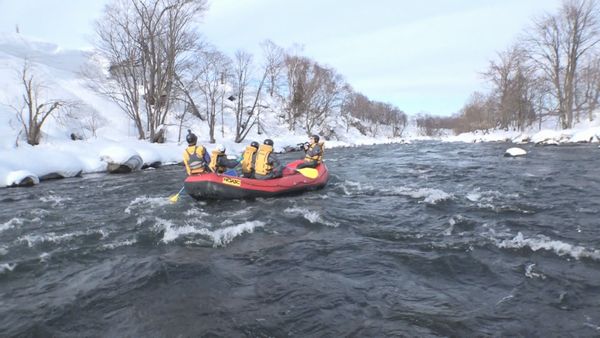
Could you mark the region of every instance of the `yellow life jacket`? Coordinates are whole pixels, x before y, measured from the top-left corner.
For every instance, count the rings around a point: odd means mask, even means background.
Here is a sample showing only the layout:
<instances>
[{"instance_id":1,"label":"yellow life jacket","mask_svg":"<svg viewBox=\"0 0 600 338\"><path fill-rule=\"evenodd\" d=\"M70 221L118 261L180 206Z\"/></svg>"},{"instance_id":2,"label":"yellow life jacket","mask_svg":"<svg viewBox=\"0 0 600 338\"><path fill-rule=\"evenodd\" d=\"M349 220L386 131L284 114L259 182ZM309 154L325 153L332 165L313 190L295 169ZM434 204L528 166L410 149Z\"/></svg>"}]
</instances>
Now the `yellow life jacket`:
<instances>
[{"instance_id":1,"label":"yellow life jacket","mask_svg":"<svg viewBox=\"0 0 600 338\"><path fill-rule=\"evenodd\" d=\"M205 149L203 146L188 146L184 152L184 164L186 165L186 169L189 175L201 174L205 172L206 164L204 159Z\"/></svg>"},{"instance_id":2,"label":"yellow life jacket","mask_svg":"<svg viewBox=\"0 0 600 338\"><path fill-rule=\"evenodd\" d=\"M215 149L211 153L211 160L209 166L209 167L213 172L221 174L225 172L228 169L224 166L222 166L218 165L218 160L220 156L225 156L224 152L221 152Z\"/></svg>"},{"instance_id":3,"label":"yellow life jacket","mask_svg":"<svg viewBox=\"0 0 600 338\"><path fill-rule=\"evenodd\" d=\"M311 145L310 146L306 153L305 159L303 160L307 162L312 161L317 161L318 164L322 163L322 160L324 152L324 142L318 142L320 143L315 143ZM317 154L313 156L309 156L308 153L318 144L320 147L320 152Z\"/></svg>"},{"instance_id":4,"label":"yellow life jacket","mask_svg":"<svg viewBox=\"0 0 600 338\"><path fill-rule=\"evenodd\" d=\"M254 167L253 158L258 149L252 146L247 146L242 156L241 167L242 165L242 173L247 174L251 174L254 169Z\"/></svg>"},{"instance_id":5,"label":"yellow life jacket","mask_svg":"<svg viewBox=\"0 0 600 338\"><path fill-rule=\"evenodd\" d=\"M255 166L255 173L257 174L266 176L273 170L273 166L268 163L269 156L273 151L273 147L269 145L262 144L260 145L256 155Z\"/></svg>"}]
</instances>

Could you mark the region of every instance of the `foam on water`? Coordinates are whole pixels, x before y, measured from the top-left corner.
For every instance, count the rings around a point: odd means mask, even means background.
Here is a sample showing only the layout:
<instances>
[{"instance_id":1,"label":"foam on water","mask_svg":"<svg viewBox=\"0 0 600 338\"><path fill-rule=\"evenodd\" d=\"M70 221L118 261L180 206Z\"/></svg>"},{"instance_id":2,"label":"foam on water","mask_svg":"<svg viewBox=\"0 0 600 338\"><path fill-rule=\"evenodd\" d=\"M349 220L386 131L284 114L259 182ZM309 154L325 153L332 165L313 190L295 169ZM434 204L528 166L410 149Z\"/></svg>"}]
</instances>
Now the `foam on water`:
<instances>
[{"instance_id":1,"label":"foam on water","mask_svg":"<svg viewBox=\"0 0 600 338\"><path fill-rule=\"evenodd\" d=\"M45 252L44 252L39 255L40 262L43 263L47 262L51 255L49 253Z\"/></svg>"},{"instance_id":2,"label":"foam on water","mask_svg":"<svg viewBox=\"0 0 600 338\"><path fill-rule=\"evenodd\" d=\"M15 217L8 221L2 224L0 224L0 232L4 231L8 229L14 228L15 226L19 226L23 224L24 219Z\"/></svg>"},{"instance_id":3,"label":"foam on water","mask_svg":"<svg viewBox=\"0 0 600 338\"><path fill-rule=\"evenodd\" d=\"M112 243L104 244L103 243L102 248L106 249L110 249L111 250L120 247L133 245L133 244L137 243L137 239L133 238L134 239L129 239Z\"/></svg>"},{"instance_id":4,"label":"foam on water","mask_svg":"<svg viewBox=\"0 0 600 338\"><path fill-rule=\"evenodd\" d=\"M163 237L161 241L165 243L168 243L178 238L178 237L187 235L191 234L200 233L200 229L198 229L191 225L186 224L186 225L178 227L174 226L173 221L167 220L157 219L157 226L163 228L164 232Z\"/></svg>"},{"instance_id":5,"label":"foam on water","mask_svg":"<svg viewBox=\"0 0 600 338\"><path fill-rule=\"evenodd\" d=\"M30 214L36 218L33 219L38 219L38 221L44 218L51 213L48 210L36 208L29 211Z\"/></svg>"},{"instance_id":6,"label":"foam on water","mask_svg":"<svg viewBox=\"0 0 600 338\"><path fill-rule=\"evenodd\" d=\"M225 246L235 239L237 237L245 233L253 233L255 229L260 227L264 227L264 223L260 221L249 221L238 225L219 229L213 231L206 229L201 229L200 233L209 237L213 240L213 247Z\"/></svg>"},{"instance_id":7,"label":"foam on water","mask_svg":"<svg viewBox=\"0 0 600 338\"><path fill-rule=\"evenodd\" d=\"M164 243L168 243L173 241L180 237L186 236L192 234L197 234L209 237L213 242L213 247L225 246L235 238L245 233L253 233L254 229L258 227L263 227L264 223L260 221L248 221L240 224L214 230L211 230L206 227L198 228L187 223L182 226L175 226L172 221L157 218L156 228L160 228L164 229L163 237L161 241Z\"/></svg>"},{"instance_id":8,"label":"foam on water","mask_svg":"<svg viewBox=\"0 0 600 338\"><path fill-rule=\"evenodd\" d=\"M194 208L193 209L189 209L184 212L184 215L190 217L205 217L210 215L200 209Z\"/></svg>"},{"instance_id":9,"label":"foam on water","mask_svg":"<svg viewBox=\"0 0 600 338\"><path fill-rule=\"evenodd\" d=\"M295 215L299 215L307 219L310 223L317 224L322 224L333 227L337 227L338 225L337 223L324 220L320 214L314 210L310 210L306 208L301 208L296 207L292 208L285 208L284 213Z\"/></svg>"},{"instance_id":10,"label":"foam on water","mask_svg":"<svg viewBox=\"0 0 600 338\"><path fill-rule=\"evenodd\" d=\"M510 211L528 214L534 213L534 211L528 210L515 206L520 199L519 193L507 194L494 190L481 191L478 187L465 195L465 199L476 204L477 208L491 210L495 212Z\"/></svg>"},{"instance_id":11,"label":"foam on water","mask_svg":"<svg viewBox=\"0 0 600 338\"><path fill-rule=\"evenodd\" d=\"M372 191L376 189L371 185L353 181L347 180L343 182L340 185L345 195L353 195L359 193L361 193L367 191Z\"/></svg>"},{"instance_id":12,"label":"foam on water","mask_svg":"<svg viewBox=\"0 0 600 338\"><path fill-rule=\"evenodd\" d=\"M538 235L537 238L527 238L520 232L512 239L498 240L497 239L496 244L499 248L510 248L519 249L527 247L533 251L544 250L553 252L560 256L569 256L576 259L587 258L596 260L600 260L600 250L596 250L588 249L584 247L570 244L557 240L553 240L546 236L542 235Z\"/></svg>"},{"instance_id":13,"label":"foam on water","mask_svg":"<svg viewBox=\"0 0 600 338\"><path fill-rule=\"evenodd\" d=\"M535 278L546 279L546 276L541 273L534 272L534 268L536 264L532 263L532 264L527 265L525 269L525 276L529 278Z\"/></svg>"},{"instance_id":14,"label":"foam on water","mask_svg":"<svg viewBox=\"0 0 600 338\"><path fill-rule=\"evenodd\" d=\"M131 215L132 210L143 206L158 207L166 206L171 204L168 198L164 197L151 197L146 196L142 197L138 197L133 200L124 211L124 212Z\"/></svg>"},{"instance_id":15,"label":"foam on water","mask_svg":"<svg viewBox=\"0 0 600 338\"><path fill-rule=\"evenodd\" d=\"M422 199L422 202L433 205L437 204L444 201L452 199L455 196L442 190L433 188L425 188L413 189L406 187L396 187L392 189L392 192L400 195L407 196L411 197L415 199Z\"/></svg>"},{"instance_id":16,"label":"foam on water","mask_svg":"<svg viewBox=\"0 0 600 338\"><path fill-rule=\"evenodd\" d=\"M482 201L487 202L492 202L492 201L504 198L513 199L517 199L521 196L517 193L508 194L495 190L487 190L481 191L479 186L471 191L465 196L469 201L474 202Z\"/></svg>"},{"instance_id":17,"label":"foam on water","mask_svg":"<svg viewBox=\"0 0 600 338\"><path fill-rule=\"evenodd\" d=\"M0 264L0 274L13 271L15 269L16 265L15 263L2 263L4 264Z\"/></svg>"},{"instance_id":18,"label":"foam on water","mask_svg":"<svg viewBox=\"0 0 600 338\"><path fill-rule=\"evenodd\" d=\"M39 198L40 201L46 203L52 203L53 208L54 207L63 206L63 202L72 200L68 197L63 197L55 195L46 195L48 196L43 196Z\"/></svg>"},{"instance_id":19,"label":"foam on water","mask_svg":"<svg viewBox=\"0 0 600 338\"><path fill-rule=\"evenodd\" d=\"M26 243L28 247L32 247L40 243L48 242L59 243L72 240L73 238L95 234L100 234L101 238L105 238L107 234L105 230L88 230L86 231L76 231L71 233L59 234L52 232L45 234L30 234L18 237L17 241Z\"/></svg>"}]
</instances>

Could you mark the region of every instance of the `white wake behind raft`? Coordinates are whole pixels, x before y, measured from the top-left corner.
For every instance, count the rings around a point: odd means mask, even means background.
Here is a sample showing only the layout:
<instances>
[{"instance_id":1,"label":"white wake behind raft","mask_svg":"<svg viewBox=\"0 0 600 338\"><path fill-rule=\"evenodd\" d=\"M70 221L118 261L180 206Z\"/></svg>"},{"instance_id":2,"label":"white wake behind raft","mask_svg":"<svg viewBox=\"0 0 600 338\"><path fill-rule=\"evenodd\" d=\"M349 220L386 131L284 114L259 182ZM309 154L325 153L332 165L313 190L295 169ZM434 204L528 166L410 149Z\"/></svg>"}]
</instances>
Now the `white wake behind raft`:
<instances>
[{"instance_id":1,"label":"white wake behind raft","mask_svg":"<svg viewBox=\"0 0 600 338\"><path fill-rule=\"evenodd\" d=\"M516 147L514 147L506 150L504 154L505 157L512 157L523 156L527 154L527 153L524 149Z\"/></svg>"}]
</instances>

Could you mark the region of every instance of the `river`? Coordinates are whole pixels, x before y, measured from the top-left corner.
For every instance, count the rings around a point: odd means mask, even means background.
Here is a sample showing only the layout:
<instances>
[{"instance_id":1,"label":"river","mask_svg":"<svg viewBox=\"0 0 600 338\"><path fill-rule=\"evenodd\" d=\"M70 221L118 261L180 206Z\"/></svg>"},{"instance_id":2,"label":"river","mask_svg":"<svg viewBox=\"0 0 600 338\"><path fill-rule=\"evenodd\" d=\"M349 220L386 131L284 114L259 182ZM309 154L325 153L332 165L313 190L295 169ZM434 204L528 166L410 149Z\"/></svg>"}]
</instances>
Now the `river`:
<instances>
[{"instance_id":1,"label":"river","mask_svg":"<svg viewBox=\"0 0 600 338\"><path fill-rule=\"evenodd\" d=\"M183 195L175 205L167 197L179 190L185 174L182 167L174 166L124 175L95 174L77 178L44 182L32 188L0 189L0 336L81 337L179 337L197 336L254 337L513 336L539 337L558 336L600 336L600 150L590 145L550 147L525 146L528 156L520 158L502 157L509 143L467 144L418 142L405 145L381 145L327 150L325 157L332 178L323 190L287 197L238 201L202 202Z\"/></svg>"}]
</instances>

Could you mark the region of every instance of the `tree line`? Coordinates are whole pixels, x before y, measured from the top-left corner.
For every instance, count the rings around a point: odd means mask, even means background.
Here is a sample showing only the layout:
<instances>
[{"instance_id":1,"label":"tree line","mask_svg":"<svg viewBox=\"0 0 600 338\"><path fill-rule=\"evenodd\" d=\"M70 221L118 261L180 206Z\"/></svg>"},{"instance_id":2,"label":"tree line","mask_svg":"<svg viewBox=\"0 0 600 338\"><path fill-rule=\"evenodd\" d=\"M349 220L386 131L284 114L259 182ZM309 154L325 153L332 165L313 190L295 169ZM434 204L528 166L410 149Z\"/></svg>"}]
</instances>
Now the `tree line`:
<instances>
[{"instance_id":1,"label":"tree line","mask_svg":"<svg viewBox=\"0 0 600 338\"><path fill-rule=\"evenodd\" d=\"M157 142L164 141L164 127L175 122L179 126L180 134L185 124L200 120L207 124L210 142L214 144L217 133L225 134L225 120L233 119L235 126L234 134L235 142L242 142L253 128L257 128L258 133L267 132L269 127L260 122L261 114L268 112L277 115L290 131L323 134L326 138L335 136L332 128L340 121L334 116L341 116L347 127L355 126L363 133L375 136L389 130L390 136L400 136L406 124L406 115L399 109L389 104L372 101L352 89L336 70L299 54L297 48L285 49L268 40L261 44L262 58L257 61L252 54L240 50L230 57L202 39L198 31L198 21L208 9L206 0L116 0L107 6L97 24L96 58L108 63L108 69L97 72L88 71L86 75L92 89L114 101L133 122L139 138ZM365 126L365 122L373 123L377 127Z\"/></svg>"},{"instance_id":2,"label":"tree line","mask_svg":"<svg viewBox=\"0 0 600 338\"><path fill-rule=\"evenodd\" d=\"M490 129L521 130L533 126L540 128L543 122L550 118L556 119L561 129L566 129L585 119L592 121L594 111L598 106L600 95L600 4L593 0L565 0L556 13L547 13L533 20L531 25L514 44L502 51L498 52L495 60L491 60L488 67L482 75L491 89L487 92L474 92L461 110L451 117L437 117L426 114L417 117L417 126L430 136L443 129L450 129L457 133L479 130L485 131Z\"/></svg>"}]
</instances>

